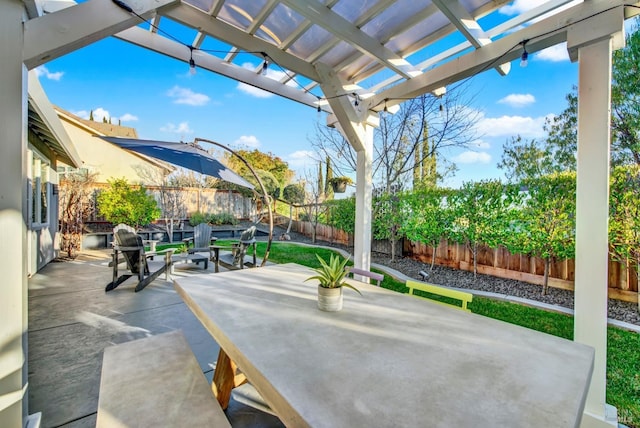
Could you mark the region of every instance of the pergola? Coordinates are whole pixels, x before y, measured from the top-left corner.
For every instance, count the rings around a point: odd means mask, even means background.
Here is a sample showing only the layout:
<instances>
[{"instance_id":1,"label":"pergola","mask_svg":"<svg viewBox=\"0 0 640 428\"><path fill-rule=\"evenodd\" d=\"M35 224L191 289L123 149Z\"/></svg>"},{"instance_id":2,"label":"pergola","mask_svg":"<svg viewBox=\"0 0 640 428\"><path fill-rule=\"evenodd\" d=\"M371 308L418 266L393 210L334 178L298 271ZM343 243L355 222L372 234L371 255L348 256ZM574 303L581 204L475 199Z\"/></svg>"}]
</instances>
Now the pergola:
<instances>
[{"instance_id":1,"label":"pergola","mask_svg":"<svg viewBox=\"0 0 640 428\"><path fill-rule=\"evenodd\" d=\"M615 410L605 404L606 370L608 177L609 173L611 53L624 45L624 20L636 14L637 7L618 0L550 0L512 18L496 18L505 1L467 0L91 0L77 4L71 1L0 0L0 142L2 149L0 164L0 268L4 278L0 291L0 426L19 426L26 418L27 293L25 216L27 121L27 71L110 35L329 113L327 125L337 127L357 153L355 252L355 266L367 269L370 264L373 131L382 110L391 111L404 100L427 93L441 96L449 85L483 71L508 75L512 60L565 41L572 61L579 61L578 116L578 161L575 302L575 340L596 348L594 369L582 426L617 426ZM249 53L285 72L282 80L274 80L257 70L244 69L239 60L240 53ZM187 43L179 42L163 29L168 22L195 29L196 37ZM223 55L208 48L221 42L230 48Z\"/></svg>"}]
</instances>

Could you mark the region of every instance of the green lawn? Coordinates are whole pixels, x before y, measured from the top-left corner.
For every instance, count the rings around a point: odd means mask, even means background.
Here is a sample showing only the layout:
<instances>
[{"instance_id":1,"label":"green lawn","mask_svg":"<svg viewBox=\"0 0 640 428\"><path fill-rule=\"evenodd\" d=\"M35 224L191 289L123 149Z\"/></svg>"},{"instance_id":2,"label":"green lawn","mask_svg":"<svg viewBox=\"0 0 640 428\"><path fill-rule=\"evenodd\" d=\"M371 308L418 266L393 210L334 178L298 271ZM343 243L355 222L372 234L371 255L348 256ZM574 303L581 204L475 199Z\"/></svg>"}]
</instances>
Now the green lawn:
<instances>
[{"instance_id":1,"label":"green lawn","mask_svg":"<svg viewBox=\"0 0 640 428\"><path fill-rule=\"evenodd\" d=\"M640 428L640 335L635 333L609 326L608 330L607 381L607 402L618 409L619 421L632 428ZM573 339L573 317L513 303L479 297L475 297L469 307L475 313L515 324L568 339ZM311 267L319 267L315 254L327 259L333 251L322 248L307 247L289 243L273 242L271 249L269 260L278 263L294 262ZM385 275L382 287L404 293L408 291L403 283ZM267 245L262 242L258 244L258 253L261 258Z\"/></svg>"}]
</instances>

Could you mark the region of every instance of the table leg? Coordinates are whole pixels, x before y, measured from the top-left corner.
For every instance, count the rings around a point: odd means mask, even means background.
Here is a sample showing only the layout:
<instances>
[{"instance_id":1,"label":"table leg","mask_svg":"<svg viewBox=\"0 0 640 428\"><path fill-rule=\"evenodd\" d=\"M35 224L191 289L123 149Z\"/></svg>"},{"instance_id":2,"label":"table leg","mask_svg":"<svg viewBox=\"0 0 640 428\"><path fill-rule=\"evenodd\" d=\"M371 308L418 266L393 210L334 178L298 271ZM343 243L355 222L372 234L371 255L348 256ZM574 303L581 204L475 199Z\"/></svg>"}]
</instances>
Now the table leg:
<instances>
[{"instance_id":1,"label":"table leg","mask_svg":"<svg viewBox=\"0 0 640 428\"><path fill-rule=\"evenodd\" d=\"M220 349L213 378L212 390L223 410L226 410L228 406L232 389L246 382L246 377L242 374L237 374L237 366L227 355L221 347Z\"/></svg>"}]
</instances>

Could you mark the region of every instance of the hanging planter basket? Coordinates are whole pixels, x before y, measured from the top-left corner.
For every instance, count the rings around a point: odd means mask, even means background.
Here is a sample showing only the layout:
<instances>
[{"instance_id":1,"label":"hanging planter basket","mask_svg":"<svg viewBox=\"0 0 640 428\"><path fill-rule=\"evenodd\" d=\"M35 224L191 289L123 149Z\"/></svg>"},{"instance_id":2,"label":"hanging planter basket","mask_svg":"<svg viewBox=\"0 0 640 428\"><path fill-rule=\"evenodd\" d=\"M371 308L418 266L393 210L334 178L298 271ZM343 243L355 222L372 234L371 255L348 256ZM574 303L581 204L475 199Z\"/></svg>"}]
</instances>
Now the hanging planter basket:
<instances>
[{"instance_id":1,"label":"hanging planter basket","mask_svg":"<svg viewBox=\"0 0 640 428\"><path fill-rule=\"evenodd\" d=\"M332 187L334 193L344 193L346 190L347 185L352 183L352 180L347 177L338 177L330 180L330 183Z\"/></svg>"}]
</instances>

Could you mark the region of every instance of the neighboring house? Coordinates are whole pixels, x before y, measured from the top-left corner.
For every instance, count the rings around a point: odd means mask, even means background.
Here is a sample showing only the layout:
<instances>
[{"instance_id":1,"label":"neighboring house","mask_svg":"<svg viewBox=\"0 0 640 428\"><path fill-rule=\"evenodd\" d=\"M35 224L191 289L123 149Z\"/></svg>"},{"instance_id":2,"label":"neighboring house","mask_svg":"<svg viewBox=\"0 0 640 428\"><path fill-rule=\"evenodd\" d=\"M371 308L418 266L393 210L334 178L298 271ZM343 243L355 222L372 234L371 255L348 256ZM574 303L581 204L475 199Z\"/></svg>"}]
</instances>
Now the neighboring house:
<instances>
[{"instance_id":1,"label":"neighboring house","mask_svg":"<svg viewBox=\"0 0 640 428\"><path fill-rule=\"evenodd\" d=\"M31 70L29 74L28 91L28 122L27 179L26 197L23 206L27 229L27 274L32 275L56 257L59 247L56 241L58 226L58 180L57 167L62 163L76 167L82 166L81 159L42 88L35 72Z\"/></svg>"},{"instance_id":2,"label":"neighboring house","mask_svg":"<svg viewBox=\"0 0 640 428\"><path fill-rule=\"evenodd\" d=\"M56 106L55 109L66 132L73 142L83 163L82 168L96 174L96 183L104 183L113 178L125 178L131 184L157 185L160 178L165 176L175 169L170 164L124 150L98 137L103 136L138 138L137 133L134 128L83 119ZM62 173L72 169L72 165L60 165L57 172Z\"/></svg>"}]
</instances>

